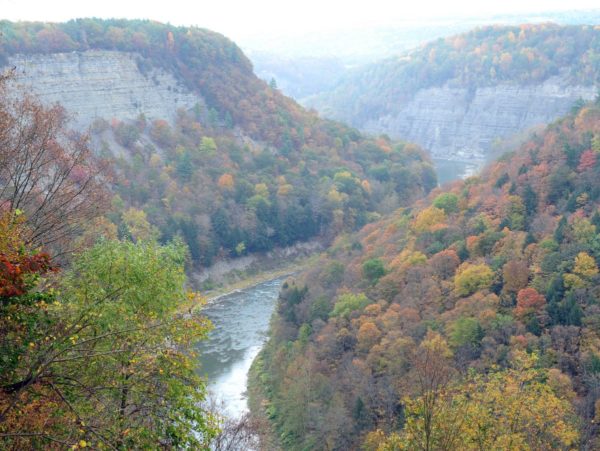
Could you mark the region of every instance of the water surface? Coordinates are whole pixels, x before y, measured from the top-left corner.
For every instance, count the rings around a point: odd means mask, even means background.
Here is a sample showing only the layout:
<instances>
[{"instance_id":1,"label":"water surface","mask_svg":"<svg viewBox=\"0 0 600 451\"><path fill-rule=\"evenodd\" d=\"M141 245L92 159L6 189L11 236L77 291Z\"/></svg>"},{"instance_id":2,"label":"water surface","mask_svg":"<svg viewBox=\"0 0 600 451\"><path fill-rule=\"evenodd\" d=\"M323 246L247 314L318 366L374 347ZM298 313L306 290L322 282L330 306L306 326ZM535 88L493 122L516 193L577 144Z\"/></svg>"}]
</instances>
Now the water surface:
<instances>
[{"instance_id":1,"label":"water surface","mask_svg":"<svg viewBox=\"0 0 600 451\"><path fill-rule=\"evenodd\" d=\"M468 162L440 159L432 159L437 173L439 185L443 185L448 182L460 179L464 179L476 173L481 168L481 164L472 162Z\"/></svg>"},{"instance_id":2,"label":"water surface","mask_svg":"<svg viewBox=\"0 0 600 451\"><path fill-rule=\"evenodd\" d=\"M203 309L203 313L212 321L214 328L207 339L196 346L200 354L200 373L208 377L208 388L224 405L229 416L238 417L247 411L246 389L247 385L247 374L252 362L264 344L267 337L270 319L276 304L279 291L285 277L283 277L223 296L211 302Z\"/></svg>"}]
</instances>

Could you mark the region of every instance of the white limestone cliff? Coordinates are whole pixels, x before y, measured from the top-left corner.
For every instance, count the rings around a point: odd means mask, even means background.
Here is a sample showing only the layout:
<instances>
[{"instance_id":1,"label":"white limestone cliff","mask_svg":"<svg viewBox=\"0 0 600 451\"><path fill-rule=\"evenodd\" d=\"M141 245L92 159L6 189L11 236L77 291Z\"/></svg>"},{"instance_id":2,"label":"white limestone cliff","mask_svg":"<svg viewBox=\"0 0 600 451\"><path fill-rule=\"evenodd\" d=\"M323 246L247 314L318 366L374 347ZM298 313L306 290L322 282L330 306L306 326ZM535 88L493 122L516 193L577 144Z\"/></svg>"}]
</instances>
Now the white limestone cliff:
<instances>
[{"instance_id":1,"label":"white limestone cliff","mask_svg":"<svg viewBox=\"0 0 600 451\"><path fill-rule=\"evenodd\" d=\"M24 55L14 55L9 58L9 66L16 68L18 84L24 89L35 93L46 103L60 102L73 116L74 123L78 126L89 126L96 118L125 120L134 119L142 112L149 119L172 119L179 108L191 108L198 104L205 105L204 100L181 84L171 73L162 69L154 68L142 71L141 57L134 53L100 50L91 50L82 52Z\"/></svg>"}]
</instances>

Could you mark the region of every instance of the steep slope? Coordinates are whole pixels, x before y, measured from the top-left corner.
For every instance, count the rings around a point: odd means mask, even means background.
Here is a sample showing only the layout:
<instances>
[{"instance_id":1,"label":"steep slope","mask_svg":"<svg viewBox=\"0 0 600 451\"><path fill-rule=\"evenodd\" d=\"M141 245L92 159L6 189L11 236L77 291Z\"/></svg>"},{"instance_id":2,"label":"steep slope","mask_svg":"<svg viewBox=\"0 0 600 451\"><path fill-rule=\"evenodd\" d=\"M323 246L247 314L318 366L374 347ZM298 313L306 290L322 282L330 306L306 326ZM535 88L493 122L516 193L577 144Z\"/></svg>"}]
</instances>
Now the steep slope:
<instances>
[{"instance_id":1,"label":"steep slope","mask_svg":"<svg viewBox=\"0 0 600 451\"><path fill-rule=\"evenodd\" d=\"M329 117L342 120L368 132L383 133L413 141L430 150L435 157L455 159L483 159L498 139L505 138L539 124L546 124L567 113L578 99L591 100L597 95L600 78L600 28L588 26L561 26L550 24L513 26L490 26L479 28L467 33L431 42L413 51L355 71L330 92L311 99L307 103Z\"/></svg>"},{"instance_id":2,"label":"steep slope","mask_svg":"<svg viewBox=\"0 0 600 451\"><path fill-rule=\"evenodd\" d=\"M315 237L329 239L341 230L357 228L386 212L426 193L436 184L435 175L423 152L417 146L380 139L368 139L349 127L317 117L255 77L251 64L235 44L218 34L206 30L171 26L147 21L136 21L81 19L62 24L0 22L0 56L5 64L16 67L17 83L41 95L46 102L60 101L74 116L78 127L91 126L92 141L101 155L115 163L117 179L114 189L112 222L118 226L118 233L140 239L158 234L164 242L179 234L189 246L194 263L207 265L219 258L263 251Z\"/></svg>"},{"instance_id":3,"label":"steep slope","mask_svg":"<svg viewBox=\"0 0 600 451\"><path fill-rule=\"evenodd\" d=\"M600 362L599 298L600 220L600 103L584 106L486 169L482 175L431 193L429 198L362 229L359 233L340 237L312 268L284 286L269 343L254 366L254 409L265 409L285 449L358 449L366 438L366 449L377 449L386 434L396 431L385 449L421 449L426 437L431 449L444 449L443 440L457 439L461 449L514 449L506 443L522 443L523 449L544 448L569 449L579 443L583 449L598 449L598 433ZM483 393L490 410L480 411L470 401ZM517 401L531 395L527 410Z\"/></svg>"}]
</instances>

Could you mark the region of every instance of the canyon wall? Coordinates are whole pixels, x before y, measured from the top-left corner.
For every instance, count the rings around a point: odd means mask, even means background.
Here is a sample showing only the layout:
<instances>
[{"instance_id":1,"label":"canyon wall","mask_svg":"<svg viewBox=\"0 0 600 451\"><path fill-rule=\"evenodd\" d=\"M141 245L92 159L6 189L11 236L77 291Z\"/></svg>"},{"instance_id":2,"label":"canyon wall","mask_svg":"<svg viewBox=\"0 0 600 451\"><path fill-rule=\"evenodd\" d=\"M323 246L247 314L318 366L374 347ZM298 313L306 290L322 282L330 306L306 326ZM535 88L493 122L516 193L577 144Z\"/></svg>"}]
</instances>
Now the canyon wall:
<instances>
[{"instance_id":1,"label":"canyon wall","mask_svg":"<svg viewBox=\"0 0 600 451\"><path fill-rule=\"evenodd\" d=\"M393 137L417 143L432 153L433 157L465 161L482 160L490 152L495 141L520 133L536 125L549 123L566 114L579 99L589 100L594 99L598 92L598 87L569 84L564 76L554 76L540 84L524 85L506 84L472 89L452 87L448 85L419 90L410 101L396 107L394 113L368 119L355 125L370 133L385 133Z\"/></svg>"},{"instance_id":2,"label":"canyon wall","mask_svg":"<svg viewBox=\"0 0 600 451\"><path fill-rule=\"evenodd\" d=\"M34 92L46 103L60 102L73 116L74 123L80 126L87 126L97 118L126 120L135 118L142 113L149 119L172 119L179 108L191 108L198 104L205 105L204 100L181 84L170 72L145 65L142 57L134 53L99 50L91 50L82 52L24 55L14 55L9 58L9 67L16 67L17 83L24 89Z\"/></svg>"}]
</instances>

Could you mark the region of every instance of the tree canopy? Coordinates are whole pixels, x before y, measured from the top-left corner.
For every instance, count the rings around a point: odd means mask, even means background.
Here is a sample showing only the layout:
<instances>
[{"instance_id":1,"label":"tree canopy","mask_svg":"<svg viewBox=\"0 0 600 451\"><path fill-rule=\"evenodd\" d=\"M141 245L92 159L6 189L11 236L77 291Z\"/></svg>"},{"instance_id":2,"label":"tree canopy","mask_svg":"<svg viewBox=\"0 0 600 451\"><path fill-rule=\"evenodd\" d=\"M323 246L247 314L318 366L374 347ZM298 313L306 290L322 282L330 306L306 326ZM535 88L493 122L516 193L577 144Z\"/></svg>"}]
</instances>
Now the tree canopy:
<instances>
[{"instance_id":1,"label":"tree canopy","mask_svg":"<svg viewBox=\"0 0 600 451\"><path fill-rule=\"evenodd\" d=\"M597 448L599 444L597 383L600 372L598 338L598 279L600 208L599 164L580 166L580 156L594 147L600 132L600 104L590 103L581 106L475 176L432 191L429 197L365 227L359 232L338 237L328 252L292 282L304 294L293 303L283 291L279 311L272 328L272 336L260 357L257 385L266 380L269 387L255 392L286 449L349 449L363 447L368 450L417 449L550 449ZM304 406L313 420L300 425L285 421L282 413ZM297 396L296 387L301 382L320 394L308 400ZM310 375L310 381L300 376L299 368ZM333 278L331 269L343 267Z\"/></svg>"}]
</instances>

